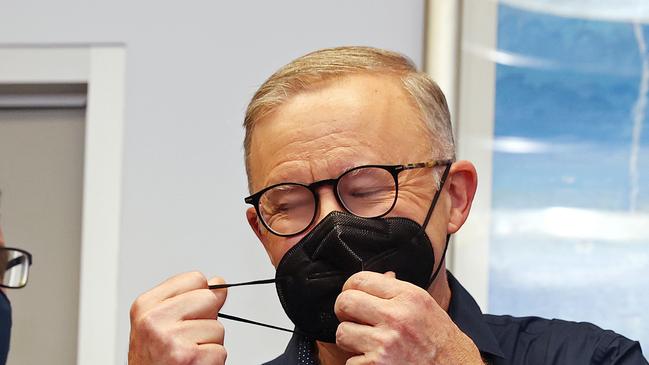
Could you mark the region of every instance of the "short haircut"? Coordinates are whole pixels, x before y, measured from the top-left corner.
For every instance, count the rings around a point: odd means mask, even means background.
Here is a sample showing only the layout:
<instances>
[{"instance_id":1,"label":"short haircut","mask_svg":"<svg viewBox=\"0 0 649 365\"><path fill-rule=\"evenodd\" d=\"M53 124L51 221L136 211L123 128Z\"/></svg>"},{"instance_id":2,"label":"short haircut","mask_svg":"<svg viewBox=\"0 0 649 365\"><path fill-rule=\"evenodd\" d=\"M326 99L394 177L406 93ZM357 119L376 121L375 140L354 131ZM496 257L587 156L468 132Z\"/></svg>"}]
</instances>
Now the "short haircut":
<instances>
[{"instance_id":1,"label":"short haircut","mask_svg":"<svg viewBox=\"0 0 649 365\"><path fill-rule=\"evenodd\" d=\"M412 98L419 110L431 137L431 147L438 155L431 157L441 159L455 159L455 150L450 115L445 96L436 83L425 72L419 72L413 62L405 56L395 52L369 47L350 46L324 49L309 53L294 60L281 68L267 79L255 93L247 108L243 125L245 129L244 149L246 170L251 189L250 151L253 132L258 121L272 113L275 109L296 94L308 90L317 83L356 74L372 74L394 76L400 79L404 88Z\"/></svg>"}]
</instances>

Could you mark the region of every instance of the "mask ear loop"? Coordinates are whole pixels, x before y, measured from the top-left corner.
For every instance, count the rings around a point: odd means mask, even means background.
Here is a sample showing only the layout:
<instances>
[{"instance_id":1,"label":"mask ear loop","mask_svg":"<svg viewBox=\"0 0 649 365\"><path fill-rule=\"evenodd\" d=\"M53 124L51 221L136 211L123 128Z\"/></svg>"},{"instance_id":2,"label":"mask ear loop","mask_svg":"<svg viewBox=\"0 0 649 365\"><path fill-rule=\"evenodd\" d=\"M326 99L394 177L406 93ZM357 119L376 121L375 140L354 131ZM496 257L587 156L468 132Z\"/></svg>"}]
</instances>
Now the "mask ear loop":
<instances>
[{"instance_id":1,"label":"mask ear loop","mask_svg":"<svg viewBox=\"0 0 649 365\"><path fill-rule=\"evenodd\" d=\"M443 189L446 181L450 172L451 164L449 163L446 167L443 174L441 179L439 188L434 197L425 219L423 226L424 231L427 226ZM428 283L427 288L431 285L438 275L446 256L447 251L450 240L450 234L447 234L445 246L438 267L432 275Z\"/></svg>"},{"instance_id":2,"label":"mask ear loop","mask_svg":"<svg viewBox=\"0 0 649 365\"><path fill-rule=\"evenodd\" d=\"M224 313L220 313L217 315L217 319L220 318L236 321L244 323L256 325L268 328L287 332L292 333L296 332L295 331L285 328L267 324L238 317L230 315Z\"/></svg>"},{"instance_id":3,"label":"mask ear loop","mask_svg":"<svg viewBox=\"0 0 649 365\"><path fill-rule=\"evenodd\" d=\"M274 279L267 279L251 281L238 283L229 283L219 284L209 285L208 288L211 289L219 289L240 286L252 285L265 284L275 283L276 279L272 278Z\"/></svg>"},{"instance_id":4,"label":"mask ear loop","mask_svg":"<svg viewBox=\"0 0 649 365\"><path fill-rule=\"evenodd\" d=\"M295 333L296 331L285 328L263 323L243 318L230 315L223 313L218 313L217 318L221 318L236 321L244 323L251 324L273 329L287 332L291 333ZM275 283L278 280L274 278L270 279L259 280L237 283L230 283L209 285L208 288L211 289L219 289L240 286L267 284Z\"/></svg>"},{"instance_id":5,"label":"mask ear loop","mask_svg":"<svg viewBox=\"0 0 649 365\"><path fill-rule=\"evenodd\" d=\"M216 317L264 327L291 333L299 333L299 331L271 325L234 316L223 313L219 313ZM433 212L450 171L451 164L448 164L442 176L439 188L435 195L427 214L422 227L425 230ZM272 279L267 279L236 283L230 283L209 285L208 289L219 289L240 286L254 285L275 283L279 278L274 278ZM450 239L450 234L447 235L446 243L439 265L431 277L428 286L430 286L438 274L444 261Z\"/></svg>"}]
</instances>

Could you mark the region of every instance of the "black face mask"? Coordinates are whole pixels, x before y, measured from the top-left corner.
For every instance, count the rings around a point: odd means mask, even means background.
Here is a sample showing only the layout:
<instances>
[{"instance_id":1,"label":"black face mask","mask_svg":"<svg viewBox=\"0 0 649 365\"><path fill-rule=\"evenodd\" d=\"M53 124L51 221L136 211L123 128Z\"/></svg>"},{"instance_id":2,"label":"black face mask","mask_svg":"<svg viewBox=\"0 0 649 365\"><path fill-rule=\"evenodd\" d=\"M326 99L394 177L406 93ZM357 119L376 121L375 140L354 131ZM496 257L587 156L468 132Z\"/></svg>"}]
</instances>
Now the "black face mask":
<instances>
[{"instance_id":1,"label":"black face mask","mask_svg":"<svg viewBox=\"0 0 649 365\"><path fill-rule=\"evenodd\" d=\"M339 322L334 313L334 304L346 280L352 275L360 271L370 271L382 273L393 271L397 279L409 282L426 290L431 281L435 257L431 243L422 226L408 218L387 218L373 219L361 218L348 213L332 212L326 217L306 236L286 253L277 267L276 276L276 286L280 301L285 311L300 332L314 339L327 342L335 342L335 334Z\"/></svg>"},{"instance_id":2,"label":"black face mask","mask_svg":"<svg viewBox=\"0 0 649 365\"><path fill-rule=\"evenodd\" d=\"M448 246L448 236L441 260L434 274L435 256L431 243L425 231L450 169L450 164L444 172L440 187L434 197L422 226L410 219L400 217L378 218L363 218L344 212L331 212L294 246L286 252L277 267L275 279L236 284L222 284L209 287L217 288L275 282L280 301L288 316L296 326L296 331L312 339L333 343L339 322L334 313L334 304L346 280L352 275L360 271L370 271L382 273L393 271L397 279L409 282L426 290L438 274ZM288 330L219 313L220 318L237 320L292 332Z\"/></svg>"}]
</instances>

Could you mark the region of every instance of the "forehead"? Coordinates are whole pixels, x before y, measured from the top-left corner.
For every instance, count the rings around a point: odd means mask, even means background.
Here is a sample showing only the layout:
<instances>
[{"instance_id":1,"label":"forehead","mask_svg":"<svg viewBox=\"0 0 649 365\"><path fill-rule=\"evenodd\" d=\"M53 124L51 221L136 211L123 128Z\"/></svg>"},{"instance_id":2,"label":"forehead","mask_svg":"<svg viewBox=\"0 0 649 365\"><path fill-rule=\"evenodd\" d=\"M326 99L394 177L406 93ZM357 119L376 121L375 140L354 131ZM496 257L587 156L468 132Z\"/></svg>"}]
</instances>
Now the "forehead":
<instances>
[{"instance_id":1,"label":"forehead","mask_svg":"<svg viewBox=\"0 0 649 365\"><path fill-rule=\"evenodd\" d=\"M405 90L397 77L361 74L323 82L308 90L291 97L268 116L257 122L251 141L249 159L252 189L256 191L265 186L279 182L290 181L307 183L318 180L332 178L352 167L364 164L389 164L415 162L429 158L431 149L429 133L425 127L420 113L409 94Z\"/></svg>"}]
</instances>

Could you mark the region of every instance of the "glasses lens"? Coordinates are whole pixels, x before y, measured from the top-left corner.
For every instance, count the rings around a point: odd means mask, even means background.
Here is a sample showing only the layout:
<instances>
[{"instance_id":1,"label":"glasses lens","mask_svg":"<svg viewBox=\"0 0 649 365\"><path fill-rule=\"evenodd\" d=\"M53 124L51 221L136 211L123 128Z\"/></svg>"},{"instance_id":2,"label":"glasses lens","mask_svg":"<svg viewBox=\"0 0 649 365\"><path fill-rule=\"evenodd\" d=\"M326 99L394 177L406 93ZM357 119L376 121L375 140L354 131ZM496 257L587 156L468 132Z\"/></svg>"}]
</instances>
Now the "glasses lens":
<instances>
[{"instance_id":1,"label":"glasses lens","mask_svg":"<svg viewBox=\"0 0 649 365\"><path fill-rule=\"evenodd\" d=\"M365 167L356 169L350 171L341 177L338 184L338 194L343 204L348 211L358 216L367 218L376 217L386 214L392 207L396 198L396 185L394 177L390 172L384 169L375 167Z\"/></svg>"},{"instance_id":2,"label":"glasses lens","mask_svg":"<svg viewBox=\"0 0 649 365\"><path fill-rule=\"evenodd\" d=\"M296 184L282 184L266 191L261 197L259 203L260 214L263 221L273 232L284 235L288 235L297 233L308 227L314 216L316 208L315 198L312 192L304 186Z\"/></svg>"},{"instance_id":3,"label":"glasses lens","mask_svg":"<svg viewBox=\"0 0 649 365\"><path fill-rule=\"evenodd\" d=\"M0 271L1 281L4 286L12 288L18 288L26 285L29 271L29 259L27 255L20 251L7 248L0 250Z\"/></svg>"}]
</instances>

